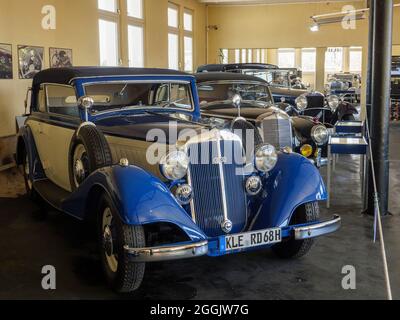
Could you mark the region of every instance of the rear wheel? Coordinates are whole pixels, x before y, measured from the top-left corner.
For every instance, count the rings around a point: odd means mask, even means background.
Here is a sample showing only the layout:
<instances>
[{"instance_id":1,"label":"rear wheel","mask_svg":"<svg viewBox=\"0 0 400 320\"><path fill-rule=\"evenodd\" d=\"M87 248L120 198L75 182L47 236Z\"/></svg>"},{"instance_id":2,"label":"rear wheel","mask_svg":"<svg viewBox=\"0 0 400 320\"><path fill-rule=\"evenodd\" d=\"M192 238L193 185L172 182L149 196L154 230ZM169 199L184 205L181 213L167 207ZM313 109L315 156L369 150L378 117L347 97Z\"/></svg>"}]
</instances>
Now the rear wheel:
<instances>
[{"instance_id":1,"label":"rear wheel","mask_svg":"<svg viewBox=\"0 0 400 320\"><path fill-rule=\"evenodd\" d=\"M31 174L31 170L30 165L29 156L25 149L24 150L22 161L22 163L23 175L26 189L26 193L28 197L32 200L37 201L39 200L39 197L34 188Z\"/></svg>"},{"instance_id":2,"label":"rear wheel","mask_svg":"<svg viewBox=\"0 0 400 320\"><path fill-rule=\"evenodd\" d=\"M127 293L132 292L138 289L142 283L145 271L145 263L139 263L131 262L124 249L125 245L132 248L141 248L145 247L145 234L142 226L130 226L123 224L115 210L110 199L107 195L103 195L101 199L98 214L98 220L99 240L101 260L102 266L108 283L116 292L123 293Z\"/></svg>"},{"instance_id":3,"label":"rear wheel","mask_svg":"<svg viewBox=\"0 0 400 320\"><path fill-rule=\"evenodd\" d=\"M297 241L293 238L274 246L272 249L277 256L281 258L287 259L294 258L299 258L307 254L310 250L314 242L314 239L298 240ZM317 221L319 218L319 206L317 202L309 203L302 206L295 212L289 225L296 225L308 223Z\"/></svg>"}]
</instances>

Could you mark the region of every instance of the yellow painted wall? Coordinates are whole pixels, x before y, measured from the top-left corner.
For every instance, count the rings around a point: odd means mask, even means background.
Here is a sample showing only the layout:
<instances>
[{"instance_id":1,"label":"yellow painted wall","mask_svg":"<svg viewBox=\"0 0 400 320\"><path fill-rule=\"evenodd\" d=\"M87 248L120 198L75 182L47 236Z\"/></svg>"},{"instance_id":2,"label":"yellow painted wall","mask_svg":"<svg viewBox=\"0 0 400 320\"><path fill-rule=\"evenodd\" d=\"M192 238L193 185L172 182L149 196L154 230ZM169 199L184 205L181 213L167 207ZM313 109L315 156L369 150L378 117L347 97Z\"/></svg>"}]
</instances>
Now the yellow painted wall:
<instances>
[{"instance_id":1,"label":"yellow painted wall","mask_svg":"<svg viewBox=\"0 0 400 320\"><path fill-rule=\"evenodd\" d=\"M94 65L99 65L98 17L97 0L0 0L0 43L9 43L13 45L14 73L14 80L0 80L0 137L15 134L15 115L22 115L26 90L31 84L31 80L18 80L18 68L17 45L31 45L45 47L45 68L49 67L49 47L73 48L73 61L75 66ZM168 0L145 0L146 67L168 67L167 14ZM195 44L194 63L195 67L206 62L206 7L195 0L175 0L174 3L193 10L195 15L194 28ZM57 30L44 31L41 26L42 17L41 10L44 5L54 5L57 11Z\"/></svg>"}]
</instances>

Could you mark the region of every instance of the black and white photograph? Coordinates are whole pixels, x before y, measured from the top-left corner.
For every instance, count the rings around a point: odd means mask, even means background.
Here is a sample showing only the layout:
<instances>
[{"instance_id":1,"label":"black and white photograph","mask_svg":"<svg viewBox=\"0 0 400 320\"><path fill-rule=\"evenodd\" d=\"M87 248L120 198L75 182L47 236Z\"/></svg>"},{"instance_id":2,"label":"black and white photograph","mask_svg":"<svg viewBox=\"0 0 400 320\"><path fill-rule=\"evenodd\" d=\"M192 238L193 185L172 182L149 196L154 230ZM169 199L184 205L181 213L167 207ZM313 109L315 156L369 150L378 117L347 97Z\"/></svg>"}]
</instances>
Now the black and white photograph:
<instances>
[{"instance_id":1,"label":"black and white photograph","mask_svg":"<svg viewBox=\"0 0 400 320\"><path fill-rule=\"evenodd\" d=\"M13 66L12 61L13 63L12 52L12 45L8 44L4 44L0 43L0 79L12 79L13 77Z\"/></svg>"},{"instance_id":2,"label":"black and white photograph","mask_svg":"<svg viewBox=\"0 0 400 320\"><path fill-rule=\"evenodd\" d=\"M44 68L44 48L35 46L18 46L19 71L19 79L33 79L34 76Z\"/></svg>"},{"instance_id":3,"label":"black and white photograph","mask_svg":"<svg viewBox=\"0 0 400 320\"><path fill-rule=\"evenodd\" d=\"M73 65L73 56L72 49L60 48L50 48L49 50L50 62L50 67L53 68L63 68L72 67Z\"/></svg>"}]
</instances>

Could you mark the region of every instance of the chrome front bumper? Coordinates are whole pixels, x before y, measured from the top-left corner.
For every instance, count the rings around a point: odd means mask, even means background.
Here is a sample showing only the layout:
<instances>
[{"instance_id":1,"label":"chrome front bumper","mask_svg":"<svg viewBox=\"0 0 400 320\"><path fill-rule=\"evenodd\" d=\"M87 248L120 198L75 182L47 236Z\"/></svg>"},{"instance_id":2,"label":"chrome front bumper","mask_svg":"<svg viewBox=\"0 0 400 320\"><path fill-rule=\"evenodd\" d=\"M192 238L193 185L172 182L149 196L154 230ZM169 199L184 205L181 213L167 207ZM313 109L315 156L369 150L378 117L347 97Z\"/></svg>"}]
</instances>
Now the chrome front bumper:
<instances>
[{"instance_id":1,"label":"chrome front bumper","mask_svg":"<svg viewBox=\"0 0 400 320\"><path fill-rule=\"evenodd\" d=\"M332 220L316 224L309 226L299 227L294 229L295 240L303 240L317 237L332 233L338 230L341 226L341 217L337 215L336 214Z\"/></svg>"},{"instance_id":2,"label":"chrome front bumper","mask_svg":"<svg viewBox=\"0 0 400 320\"><path fill-rule=\"evenodd\" d=\"M130 248L127 246L123 247L125 251L129 256L132 262L150 262L169 261L173 260L193 258L203 256L208 253L208 241L205 240L200 242L185 244L147 248Z\"/></svg>"}]
</instances>

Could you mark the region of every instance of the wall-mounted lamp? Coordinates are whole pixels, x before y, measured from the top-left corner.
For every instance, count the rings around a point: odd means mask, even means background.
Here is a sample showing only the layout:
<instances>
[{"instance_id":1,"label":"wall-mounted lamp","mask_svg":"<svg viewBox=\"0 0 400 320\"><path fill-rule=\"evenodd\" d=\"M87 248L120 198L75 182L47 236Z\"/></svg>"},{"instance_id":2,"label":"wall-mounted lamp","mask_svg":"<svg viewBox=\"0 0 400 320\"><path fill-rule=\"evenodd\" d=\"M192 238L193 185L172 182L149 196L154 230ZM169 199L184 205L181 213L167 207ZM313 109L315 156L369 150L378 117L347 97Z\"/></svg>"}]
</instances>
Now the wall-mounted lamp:
<instances>
[{"instance_id":1,"label":"wall-mounted lamp","mask_svg":"<svg viewBox=\"0 0 400 320\"><path fill-rule=\"evenodd\" d=\"M212 31L210 30L217 31L219 29L218 25L211 25L207 26L208 31Z\"/></svg>"},{"instance_id":2,"label":"wall-mounted lamp","mask_svg":"<svg viewBox=\"0 0 400 320\"><path fill-rule=\"evenodd\" d=\"M313 32L318 32L320 29L319 24L315 22L310 26L310 31Z\"/></svg>"}]
</instances>

